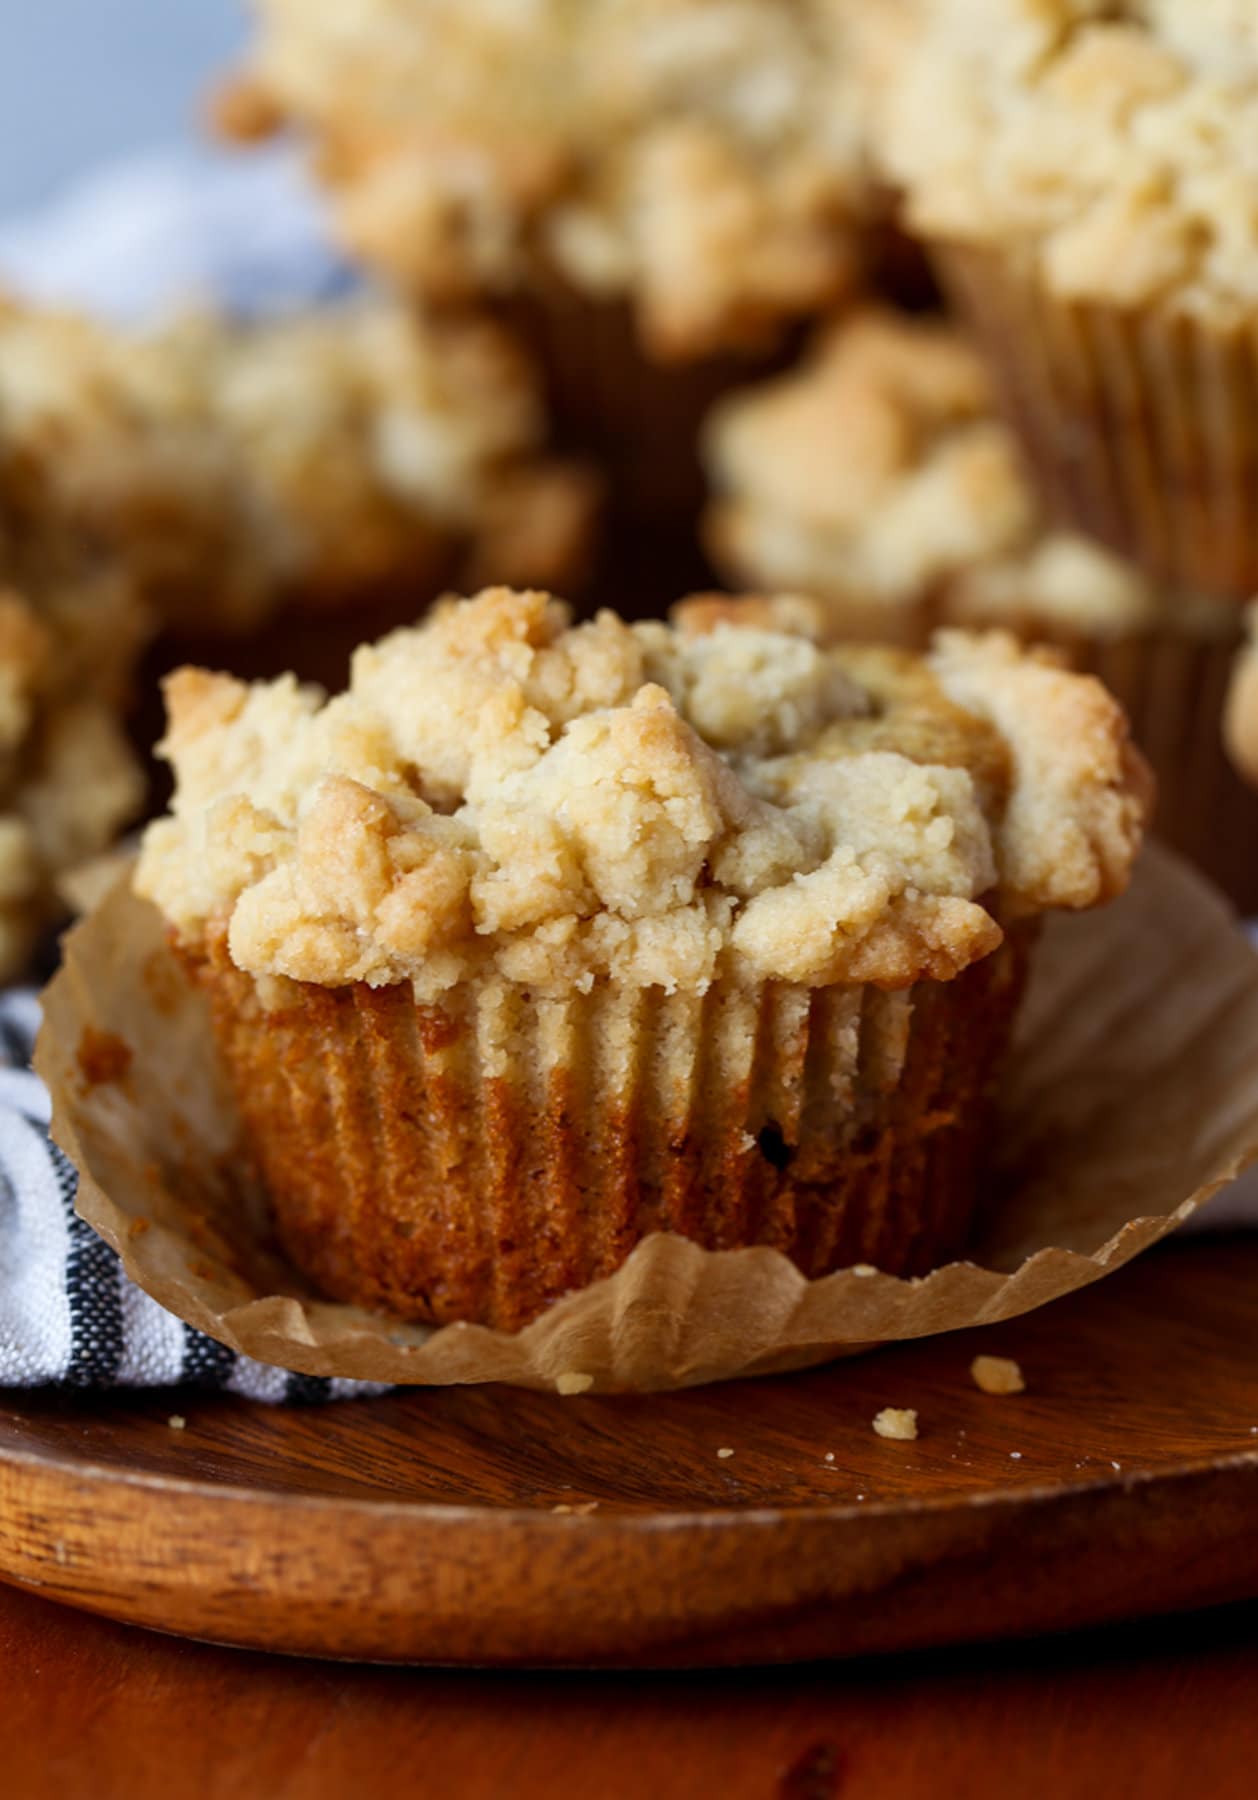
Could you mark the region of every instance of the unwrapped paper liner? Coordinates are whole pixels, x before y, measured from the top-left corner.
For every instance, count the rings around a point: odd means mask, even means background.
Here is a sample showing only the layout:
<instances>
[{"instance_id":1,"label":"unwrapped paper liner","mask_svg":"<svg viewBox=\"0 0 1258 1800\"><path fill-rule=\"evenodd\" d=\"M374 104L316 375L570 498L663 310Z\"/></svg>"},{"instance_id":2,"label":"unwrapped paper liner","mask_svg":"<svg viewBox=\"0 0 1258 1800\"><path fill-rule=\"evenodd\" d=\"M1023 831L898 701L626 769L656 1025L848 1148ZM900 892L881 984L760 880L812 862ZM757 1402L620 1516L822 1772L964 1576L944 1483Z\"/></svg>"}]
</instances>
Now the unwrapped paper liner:
<instances>
[{"instance_id":1,"label":"unwrapped paper liner","mask_svg":"<svg viewBox=\"0 0 1258 1800\"><path fill-rule=\"evenodd\" d=\"M615 1275L563 1300L514 1336L467 1324L427 1329L316 1298L271 1241L264 1201L239 1150L234 1104L217 1069L204 1001L176 964L157 913L121 883L68 937L64 967L49 986L36 1062L53 1095L53 1134L81 1171L79 1211L119 1253L130 1277L179 1318L254 1358L305 1373L424 1385L497 1380L536 1389L656 1390L808 1366L872 1345L1005 1320L1097 1280L1167 1234L1258 1154L1258 962L1222 899L1168 852L1149 846L1128 896L1096 914L1051 920L1042 940L1004 1094L993 1195L970 1259L913 1281L849 1269L809 1283L779 1252L766 1248L714 1253L662 1233L644 1241Z\"/></svg>"}]
</instances>

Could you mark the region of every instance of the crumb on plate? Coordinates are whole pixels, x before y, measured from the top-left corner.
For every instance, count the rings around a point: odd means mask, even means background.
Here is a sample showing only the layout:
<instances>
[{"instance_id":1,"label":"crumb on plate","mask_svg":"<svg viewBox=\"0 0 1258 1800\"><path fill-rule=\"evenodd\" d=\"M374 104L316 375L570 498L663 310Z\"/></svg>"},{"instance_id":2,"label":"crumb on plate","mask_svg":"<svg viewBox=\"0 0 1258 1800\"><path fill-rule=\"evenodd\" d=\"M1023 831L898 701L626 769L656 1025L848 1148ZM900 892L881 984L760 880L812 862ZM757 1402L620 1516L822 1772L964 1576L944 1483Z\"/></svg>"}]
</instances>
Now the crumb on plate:
<instances>
[{"instance_id":1,"label":"crumb on plate","mask_svg":"<svg viewBox=\"0 0 1258 1800\"><path fill-rule=\"evenodd\" d=\"M1025 1380L1019 1364L1012 1359L980 1354L973 1359L970 1369L972 1380L983 1393L993 1395L1008 1395L1025 1391Z\"/></svg>"},{"instance_id":2,"label":"crumb on plate","mask_svg":"<svg viewBox=\"0 0 1258 1800\"><path fill-rule=\"evenodd\" d=\"M900 1409L888 1407L881 1410L873 1420L873 1428L876 1434L883 1438L906 1441L918 1438L918 1415L915 1409Z\"/></svg>"},{"instance_id":3,"label":"crumb on plate","mask_svg":"<svg viewBox=\"0 0 1258 1800\"><path fill-rule=\"evenodd\" d=\"M563 1397L587 1392L593 1385L594 1377L590 1374L574 1370L561 1371L556 1380L556 1391Z\"/></svg>"}]
</instances>

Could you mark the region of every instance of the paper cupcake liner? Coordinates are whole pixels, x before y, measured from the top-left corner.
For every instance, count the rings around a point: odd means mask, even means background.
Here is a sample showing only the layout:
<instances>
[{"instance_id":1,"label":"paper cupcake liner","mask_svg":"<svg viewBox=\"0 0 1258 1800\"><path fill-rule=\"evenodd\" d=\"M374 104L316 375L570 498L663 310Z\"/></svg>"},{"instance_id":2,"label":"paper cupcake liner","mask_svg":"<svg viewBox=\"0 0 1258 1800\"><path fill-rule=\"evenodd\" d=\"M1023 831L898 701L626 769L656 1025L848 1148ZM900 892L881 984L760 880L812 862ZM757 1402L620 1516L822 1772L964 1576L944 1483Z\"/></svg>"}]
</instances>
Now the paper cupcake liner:
<instances>
[{"instance_id":1,"label":"paper cupcake liner","mask_svg":"<svg viewBox=\"0 0 1258 1800\"><path fill-rule=\"evenodd\" d=\"M716 984L702 997L597 984L589 993L542 999L508 983L461 983L437 1006L417 1008L409 988L293 986L279 1009L263 1012L253 980L233 966L221 934L189 967L209 994L215 1033L286 1252L323 1293L427 1322L465 1319L514 1330L563 1295L613 1273L652 1231L674 1231L714 1251L764 1243L784 1253L809 1277L864 1261L896 1274L924 1273L961 1247L972 1221L994 1072L1006 1049L1027 963L1025 928L955 981L887 992L868 985Z\"/></svg>"},{"instance_id":2,"label":"paper cupcake liner","mask_svg":"<svg viewBox=\"0 0 1258 1800\"><path fill-rule=\"evenodd\" d=\"M1258 911L1258 795L1243 781L1227 756L1223 735L1223 716L1236 640L1198 641L1168 630L1126 638L1061 640L1075 667L1097 675L1122 703L1132 723L1133 735L1154 769L1158 794L1153 826L1158 836L1208 875L1247 917Z\"/></svg>"},{"instance_id":3,"label":"paper cupcake liner","mask_svg":"<svg viewBox=\"0 0 1258 1800\"><path fill-rule=\"evenodd\" d=\"M539 278L531 292L502 307L507 324L531 347L544 372L556 441L564 451L593 455L609 477L609 506L617 518L656 526L689 525L706 489L697 446L703 419L724 391L782 367L787 351L759 355L717 354L667 363L650 358L643 350L633 309L627 300L592 300L556 278Z\"/></svg>"},{"instance_id":4,"label":"paper cupcake liner","mask_svg":"<svg viewBox=\"0 0 1258 1800\"><path fill-rule=\"evenodd\" d=\"M999 394L1052 510L1077 528L1105 542L1169 585L1243 602L1258 588L1258 320L1226 325L1151 308L1133 310L1063 300L1012 258L984 248L945 243L934 248L942 279L989 358Z\"/></svg>"},{"instance_id":5,"label":"paper cupcake liner","mask_svg":"<svg viewBox=\"0 0 1258 1800\"><path fill-rule=\"evenodd\" d=\"M1169 853L1150 847L1124 900L1094 914L1051 921L1043 933L1001 1097L994 1190L969 1257L915 1281L845 1270L811 1282L773 1248L712 1252L664 1232L647 1237L616 1274L566 1298L514 1335L464 1323L433 1330L317 1298L272 1243L259 1191L240 1152L240 1120L212 1049L207 1002L176 966L156 912L121 886L67 938L65 965L45 994L45 1025L35 1059L54 1099L54 1134L80 1170L79 1211L118 1251L130 1276L179 1318L257 1359L306 1373L425 1385L496 1380L539 1389L588 1385L605 1391L662 1389L816 1364L872 1344L1001 1321L1101 1278L1170 1231L1258 1153L1258 963L1221 899Z\"/></svg>"}]
</instances>

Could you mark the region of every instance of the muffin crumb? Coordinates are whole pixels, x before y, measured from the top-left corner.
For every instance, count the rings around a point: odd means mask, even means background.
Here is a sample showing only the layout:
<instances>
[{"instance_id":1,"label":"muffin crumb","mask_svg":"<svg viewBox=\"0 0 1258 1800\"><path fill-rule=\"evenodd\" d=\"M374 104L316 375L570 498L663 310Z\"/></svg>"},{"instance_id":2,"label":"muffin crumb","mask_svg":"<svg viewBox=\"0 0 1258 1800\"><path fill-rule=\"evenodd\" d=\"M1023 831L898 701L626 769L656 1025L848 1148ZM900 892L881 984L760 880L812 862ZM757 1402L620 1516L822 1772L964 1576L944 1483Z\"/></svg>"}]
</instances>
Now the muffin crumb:
<instances>
[{"instance_id":1,"label":"muffin crumb","mask_svg":"<svg viewBox=\"0 0 1258 1800\"><path fill-rule=\"evenodd\" d=\"M574 1370L560 1372L556 1379L556 1390L559 1395L566 1396L581 1394L593 1387L594 1377L590 1374Z\"/></svg>"},{"instance_id":2,"label":"muffin crumb","mask_svg":"<svg viewBox=\"0 0 1258 1800\"><path fill-rule=\"evenodd\" d=\"M888 1407L881 1410L873 1420L873 1430L881 1437L892 1440L909 1441L918 1439L918 1415L915 1409L900 1409Z\"/></svg>"},{"instance_id":3,"label":"muffin crumb","mask_svg":"<svg viewBox=\"0 0 1258 1800\"><path fill-rule=\"evenodd\" d=\"M735 1453L734 1449L730 1447L720 1447L717 1451L718 1458L725 1460L733 1457Z\"/></svg>"},{"instance_id":4,"label":"muffin crumb","mask_svg":"<svg viewBox=\"0 0 1258 1800\"><path fill-rule=\"evenodd\" d=\"M173 1430L180 1431L185 1429L187 1422L184 1416L177 1414L173 1414L168 1417L167 1423L169 1428Z\"/></svg>"},{"instance_id":5,"label":"muffin crumb","mask_svg":"<svg viewBox=\"0 0 1258 1800\"><path fill-rule=\"evenodd\" d=\"M971 1376L976 1386L983 1392L990 1395L1009 1395L1025 1391L1025 1380L1019 1364L1015 1360L989 1355L979 1355L973 1359L970 1370Z\"/></svg>"}]
</instances>

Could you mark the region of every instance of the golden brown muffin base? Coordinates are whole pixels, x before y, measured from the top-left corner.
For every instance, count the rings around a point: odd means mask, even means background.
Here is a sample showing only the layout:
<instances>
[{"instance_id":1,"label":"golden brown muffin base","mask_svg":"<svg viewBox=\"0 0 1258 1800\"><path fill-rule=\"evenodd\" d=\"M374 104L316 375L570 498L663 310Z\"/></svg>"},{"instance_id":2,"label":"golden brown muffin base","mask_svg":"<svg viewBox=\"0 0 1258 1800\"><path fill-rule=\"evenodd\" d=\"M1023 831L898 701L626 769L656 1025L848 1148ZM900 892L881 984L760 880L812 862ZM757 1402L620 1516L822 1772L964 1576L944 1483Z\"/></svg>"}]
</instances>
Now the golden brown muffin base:
<instances>
[{"instance_id":1,"label":"golden brown muffin base","mask_svg":"<svg viewBox=\"0 0 1258 1800\"><path fill-rule=\"evenodd\" d=\"M941 278L990 362L999 399L1019 437L1048 505L1061 518L1119 551L1165 584L1242 602L1258 587L1258 404L1258 322L1227 324L1164 311L1068 302L1056 296L1012 258L984 248L946 244L932 247Z\"/></svg>"},{"instance_id":2,"label":"golden brown muffin base","mask_svg":"<svg viewBox=\"0 0 1258 1800\"><path fill-rule=\"evenodd\" d=\"M489 996L467 983L441 1009L416 1007L408 988L292 986L282 1007L263 1010L253 980L232 964L221 932L187 964L210 995L214 1028L286 1252L319 1289L337 1298L422 1321L470 1320L514 1330L564 1294L612 1273L648 1233L670 1230L714 1250L766 1244L785 1252L809 1278L860 1262L900 1275L924 1273L960 1249L974 1220L993 1089L1023 985L1033 927L1026 925L956 980L890 992L871 987L714 986L703 999L603 987L547 1006L520 991ZM485 1048L511 1043L510 1074L485 1074Z\"/></svg>"}]
</instances>

